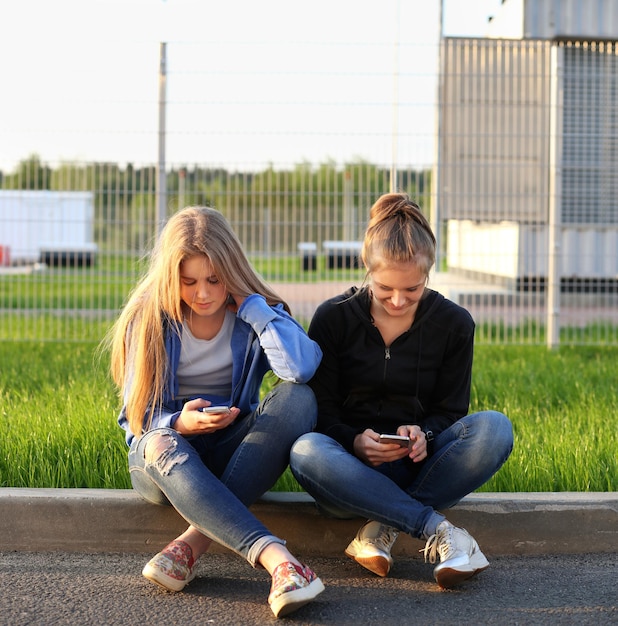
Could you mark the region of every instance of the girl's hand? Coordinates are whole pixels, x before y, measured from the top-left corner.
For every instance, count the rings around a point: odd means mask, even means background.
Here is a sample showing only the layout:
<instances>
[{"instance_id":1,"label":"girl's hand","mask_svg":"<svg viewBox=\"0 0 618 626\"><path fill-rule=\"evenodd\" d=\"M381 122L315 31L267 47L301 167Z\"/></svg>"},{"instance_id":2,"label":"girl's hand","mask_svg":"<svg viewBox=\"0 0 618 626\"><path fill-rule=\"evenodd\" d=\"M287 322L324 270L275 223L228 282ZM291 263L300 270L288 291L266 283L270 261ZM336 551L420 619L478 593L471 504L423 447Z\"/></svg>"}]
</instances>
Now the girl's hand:
<instances>
[{"instance_id":1,"label":"girl's hand","mask_svg":"<svg viewBox=\"0 0 618 626\"><path fill-rule=\"evenodd\" d=\"M378 466L386 462L392 462L403 458L409 454L409 450L394 443L381 443L379 440L379 434L371 429L367 429L362 433L358 434L355 438L354 443L354 452L356 456L367 464L374 467ZM408 433L398 433L402 435Z\"/></svg>"},{"instance_id":2,"label":"girl's hand","mask_svg":"<svg viewBox=\"0 0 618 626\"><path fill-rule=\"evenodd\" d=\"M243 296L232 294L228 294L228 302L227 309L234 313L237 313L240 307L245 300L245 296Z\"/></svg>"},{"instance_id":3,"label":"girl's hand","mask_svg":"<svg viewBox=\"0 0 618 626\"><path fill-rule=\"evenodd\" d=\"M397 434L410 437L411 445L408 455L413 462L419 462L423 460L427 457L427 443L425 434L418 425L407 425L398 427Z\"/></svg>"},{"instance_id":4,"label":"girl's hand","mask_svg":"<svg viewBox=\"0 0 618 626\"><path fill-rule=\"evenodd\" d=\"M187 402L173 427L179 433L184 435L207 434L228 427L238 416L241 410L233 406L228 413L224 413L212 414L204 413L199 410L203 407L212 405L211 403L203 399L199 398Z\"/></svg>"}]
</instances>

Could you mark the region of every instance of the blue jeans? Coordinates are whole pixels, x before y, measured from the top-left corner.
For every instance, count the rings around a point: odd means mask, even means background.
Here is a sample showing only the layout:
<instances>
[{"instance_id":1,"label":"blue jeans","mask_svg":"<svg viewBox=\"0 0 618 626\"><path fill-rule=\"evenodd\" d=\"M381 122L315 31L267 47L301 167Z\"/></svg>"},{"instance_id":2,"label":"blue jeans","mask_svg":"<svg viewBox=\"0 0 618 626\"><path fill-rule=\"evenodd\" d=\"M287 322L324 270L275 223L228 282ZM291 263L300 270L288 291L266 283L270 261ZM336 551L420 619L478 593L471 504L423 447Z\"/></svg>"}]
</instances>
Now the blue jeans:
<instances>
[{"instance_id":1,"label":"blue jeans","mask_svg":"<svg viewBox=\"0 0 618 626\"><path fill-rule=\"evenodd\" d=\"M429 538L444 518L437 510L449 508L490 479L509 457L513 444L513 436L511 424L507 417L498 412L488 411L469 415L457 421L435 438L433 455L420 464L411 463L408 458L374 467L368 466L327 435L316 433L305 434L293 445L290 458L290 466L296 479L315 499L319 507L325 512L336 517L360 516L392 526L417 538Z\"/></svg>"},{"instance_id":2,"label":"blue jeans","mask_svg":"<svg viewBox=\"0 0 618 626\"><path fill-rule=\"evenodd\" d=\"M129 467L133 488L147 501L157 504L171 504L183 518L205 535L241 555L255 567L261 551L270 543L283 541L271 535L267 529L247 508L273 486L288 464L291 445L299 436L312 430L316 423L317 409L313 391L305 385L282 382L271 391L253 413L240 417L229 427L211 434L186 437L169 428L154 429L135 439L129 451Z\"/></svg>"}]
</instances>

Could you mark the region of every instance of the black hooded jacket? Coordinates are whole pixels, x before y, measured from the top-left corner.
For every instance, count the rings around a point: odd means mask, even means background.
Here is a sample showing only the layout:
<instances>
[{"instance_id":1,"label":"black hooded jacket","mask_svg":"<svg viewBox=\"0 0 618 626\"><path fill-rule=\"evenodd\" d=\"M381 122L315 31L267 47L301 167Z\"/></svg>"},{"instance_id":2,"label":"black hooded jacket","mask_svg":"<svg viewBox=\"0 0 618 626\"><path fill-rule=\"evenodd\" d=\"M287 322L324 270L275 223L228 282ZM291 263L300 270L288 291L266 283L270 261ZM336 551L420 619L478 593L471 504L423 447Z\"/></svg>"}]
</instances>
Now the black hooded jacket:
<instances>
[{"instance_id":1,"label":"black hooded jacket","mask_svg":"<svg viewBox=\"0 0 618 626\"><path fill-rule=\"evenodd\" d=\"M383 433L395 433L398 426L416 424L426 431L430 430L436 435L467 414L469 406L475 323L468 311L431 289L426 289L411 327L387 346L371 319L369 289L353 287L346 292L328 300L318 307L310 325L308 334L323 350L323 358L317 372L309 384L315 392L318 404L318 421L316 430L332 437L352 453L354 437L367 428Z\"/></svg>"}]
</instances>

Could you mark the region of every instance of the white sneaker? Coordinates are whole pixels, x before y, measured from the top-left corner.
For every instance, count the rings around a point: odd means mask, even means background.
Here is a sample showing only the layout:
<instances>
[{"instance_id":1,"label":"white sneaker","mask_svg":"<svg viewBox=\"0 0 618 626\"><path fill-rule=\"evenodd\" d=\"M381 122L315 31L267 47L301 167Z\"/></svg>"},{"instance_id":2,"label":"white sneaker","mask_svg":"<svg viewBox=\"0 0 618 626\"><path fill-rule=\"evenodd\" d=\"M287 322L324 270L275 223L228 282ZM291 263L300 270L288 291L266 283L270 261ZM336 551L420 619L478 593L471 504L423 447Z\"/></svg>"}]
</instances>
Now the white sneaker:
<instances>
[{"instance_id":1,"label":"white sneaker","mask_svg":"<svg viewBox=\"0 0 618 626\"><path fill-rule=\"evenodd\" d=\"M346 555L356 560L359 564L375 574L383 577L388 574L393 563L390 552L400 532L394 528L375 521L367 521L359 530L356 536L344 551Z\"/></svg>"},{"instance_id":2,"label":"white sneaker","mask_svg":"<svg viewBox=\"0 0 618 626\"><path fill-rule=\"evenodd\" d=\"M437 526L436 533L429 538L423 550L426 562L435 563L439 554L440 562L434 569L434 576L439 586L445 589L456 585L462 582L488 567L489 563L481 551L476 541L463 529L453 526L449 521L445 520Z\"/></svg>"}]
</instances>

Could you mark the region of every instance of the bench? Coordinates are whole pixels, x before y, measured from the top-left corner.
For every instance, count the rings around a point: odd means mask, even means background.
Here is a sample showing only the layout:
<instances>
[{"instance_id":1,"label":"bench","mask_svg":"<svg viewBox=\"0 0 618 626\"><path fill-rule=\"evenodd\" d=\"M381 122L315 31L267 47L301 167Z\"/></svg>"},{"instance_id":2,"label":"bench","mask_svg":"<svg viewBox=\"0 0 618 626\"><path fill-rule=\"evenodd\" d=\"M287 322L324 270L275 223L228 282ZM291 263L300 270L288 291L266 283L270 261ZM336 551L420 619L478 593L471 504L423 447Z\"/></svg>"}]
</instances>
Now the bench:
<instances>
[{"instance_id":1,"label":"bench","mask_svg":"<svg viewBox=\"0 0 618 626\"><path fill-rule=\"evenodd\" d=\"M313 242L300 242L297 246L301 259L301 271L315 271L317 267L316 259L317 255L317 245Z\"/></svg>"},{"instance_id":2,"label":"bench","mask_svg":"<svg viewBox=\"0 0 618 626\"><path fill-rule=\"evenodd\" d=\"M362 242L352 241L341 241L329 240L323 242L323 249L326 255L327 269L351 269L361 267L360 254L362 247Z\"/></svg>"}]
</instances>

